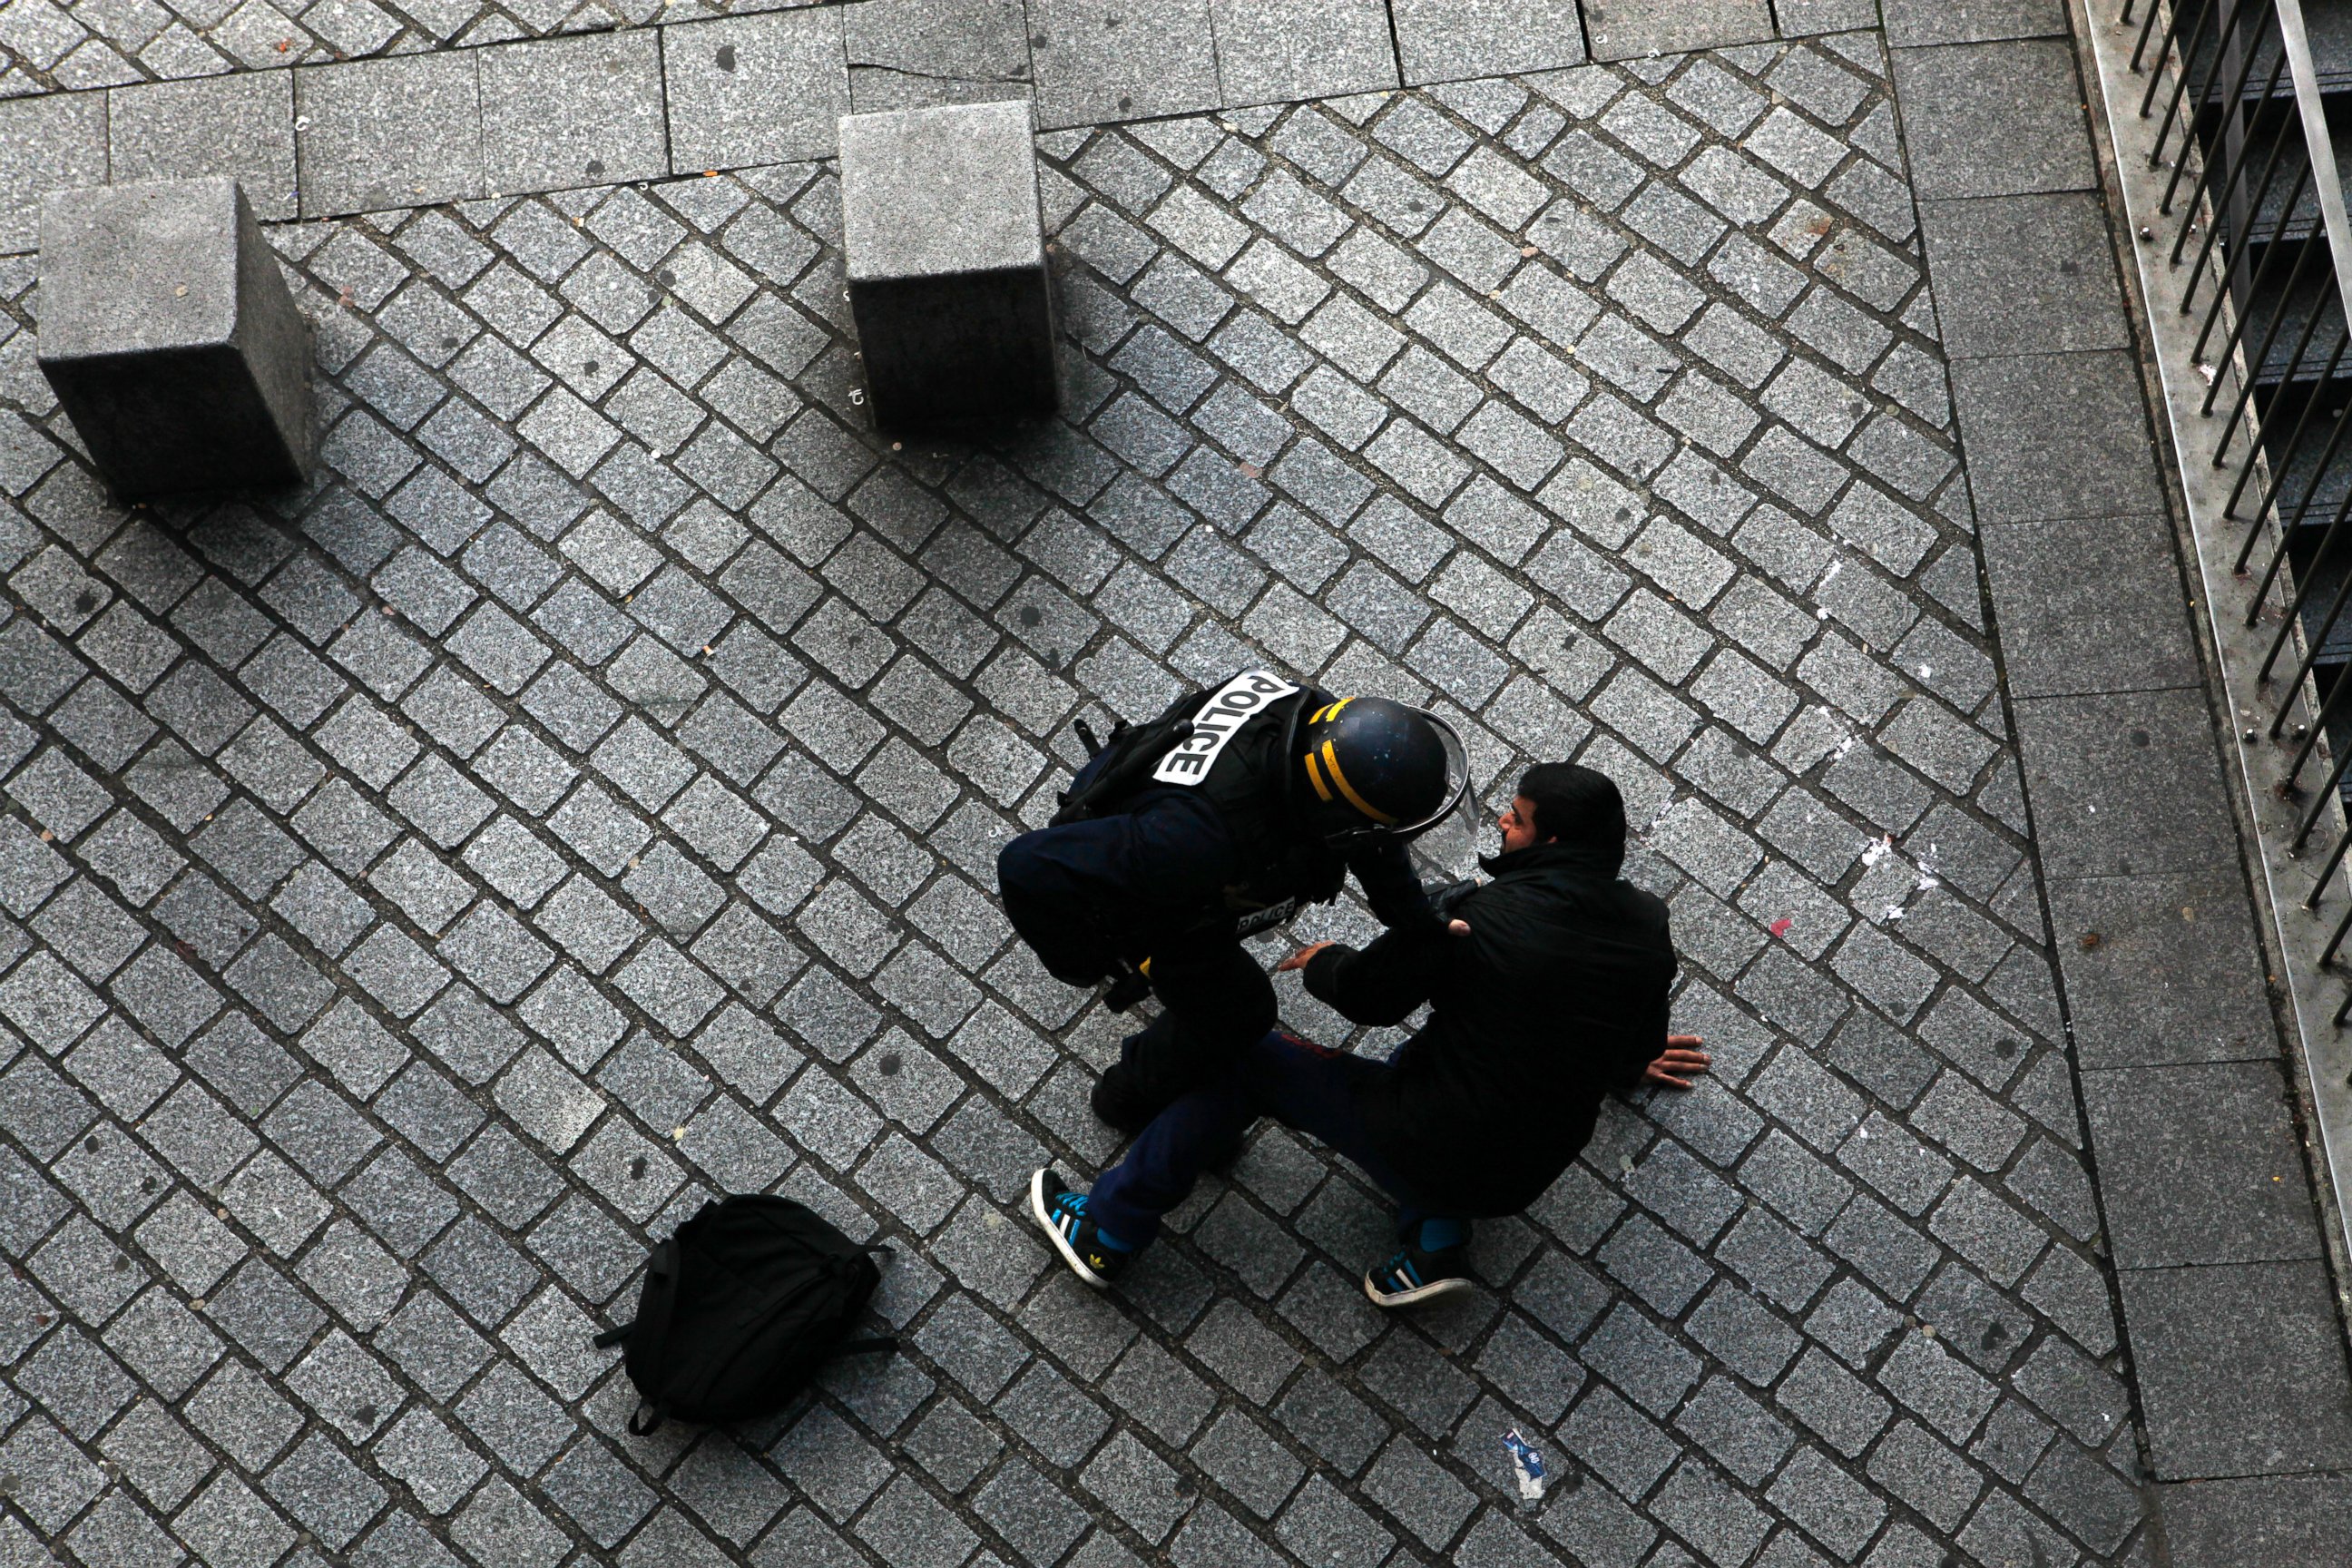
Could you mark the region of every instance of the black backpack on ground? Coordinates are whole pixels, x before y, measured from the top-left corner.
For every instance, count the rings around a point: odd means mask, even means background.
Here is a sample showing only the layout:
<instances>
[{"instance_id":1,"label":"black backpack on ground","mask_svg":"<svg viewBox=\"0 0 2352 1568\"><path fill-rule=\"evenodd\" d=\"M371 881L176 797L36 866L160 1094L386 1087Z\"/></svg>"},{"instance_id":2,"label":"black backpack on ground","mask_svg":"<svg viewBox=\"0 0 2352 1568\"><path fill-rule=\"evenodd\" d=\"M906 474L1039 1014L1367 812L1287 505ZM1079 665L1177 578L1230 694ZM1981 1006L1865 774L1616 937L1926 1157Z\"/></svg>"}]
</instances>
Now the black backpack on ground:
<instances>
[{"instance_id":1,"label":"black backpack on ground","mask_svg":"<svg viewBox=\"0 0 2352 1568\"><path fill-rule=\"evenodd\" d=\"M846 1338L880 1281L871 1254L887 1247L861 1247L804 1205L778 1196L739 1195L707 1204L652 1252L635 1321L595 1337L596 1347L625 1346L625 1367L644 1404L629 1423L631 1432L646 1436L667 1417L696 1425L717 1425L758 1418L783 1408L810 1384L824 1362L838 1354L896 1349L893 1338Z\"/></svg>"}]
</instances>

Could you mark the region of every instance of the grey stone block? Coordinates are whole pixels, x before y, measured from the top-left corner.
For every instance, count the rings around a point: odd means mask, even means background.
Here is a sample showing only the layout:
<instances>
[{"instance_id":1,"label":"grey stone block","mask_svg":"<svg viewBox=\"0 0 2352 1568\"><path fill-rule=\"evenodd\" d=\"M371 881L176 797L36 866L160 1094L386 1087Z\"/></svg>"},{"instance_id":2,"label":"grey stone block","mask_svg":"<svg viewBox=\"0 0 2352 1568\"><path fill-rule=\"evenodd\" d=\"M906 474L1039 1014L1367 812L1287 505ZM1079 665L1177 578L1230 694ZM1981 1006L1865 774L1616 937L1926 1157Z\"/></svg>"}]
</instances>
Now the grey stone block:
<instances>
[{"instance_id":1,"label":"grey stone block","mask_svg":"<svg viewBox=\"0 0 2352 1568\"><path fill-rule=\"evenodd\" d=\"M1382 0L1210 0L1223 99L1227 106L1292 101L1393 88L1400 82L1387 6Z\"/></svg>"},{"instance_id":2,"label":"grey stone block","mask_svg":"<svg viewBox=\"0 0 2352 1568\"><path fill-rule=\"evenodd\" d=\"M2012 698L2024 698L2196 687L2203 679L2190 635L2168 519L2161 514L1985 526L1979 535Z\"/></svg>"},{"instance_id":3,"label":"grey stone block","mask_svg":"<svg viewBox=\"0 0 2352 1568\"><path fill-rule=\"evenodd\" d=\"M2200 690L2027 700L2015 704L2021 758L2048 876L2054 878L2141 875L2236 864L2236 834L2214 746L2210 716Z\"/></svg>"},{"instance_id":4,"label":"grey stone block","mask_svg":"<svg viewBox=\"0 0 2352 1568\"><path fill-rule=\"evenodd\" d=\"M483 177L488 190L503 195L589 185L604 185L659 176L667 172L660 55L653 31L637 30L511 44L479 52Z\"/></svg>"},{"instance_id":5,"label":"grey stone block","mask_svg":"<svg viewBox=\"0 0 2352 1568\"><path fill-rule=\"evenodd\" d=\"M1586 0L1585 17L1594 58L1603 60L1625 59L1769 40L1776 35L1768 0Z\"/></svg>"},{"instance_id":6,"label":"grey stone block","mask_svg":"<svg viewBox=\"0 0 2352 1568\"><path fill-rule=\"evenodd\" d=\"M1218 107L1222 99L1209 0L1032 0L1029 9L1040 125L1045 129L1187 113Z\"/></svg>"},{"instance_id":7,"label":"grey stone block","mask_svg":"<svg viewBox=\"0 0 2352 1568\"><path fill-rule=\"evenodd\" d=\"M37 247L42 197L50 191L100 184L109 177L106 96L94 93L35 96L0 102L0 253L31 251Z\"/></svg>"},{"instance_id":8,"label":"grey stone block","mask_svg":"<svg viewBox=\"0 0 2352 1568\"><path fill-rule=\"evenodd\" d=\"M2065 979L2077 1053L2084 1069L2273 1058L2277 1052L2275 1025L2261 990L2246 983L2262 963L2240 869L2233 863L2206 870L2168 876L2052 879L2048 892L2059 962Z\"/></svg>"},{"instance_id":9,"label":"grey stone block","mask_svg":"<svg viewBox=\"0 0 2352 1568\"><path fill-rule=\"evenodd\" d=\"M1874 27L1879 25L1878 0L1778 0L1773 8L1782 37L1797 37Z\"/></svg>"},{"instance_id":10,"label":"grey stone block","mask_svg":"<svg viewBox=\"0 0 2352 1568\"><path fill-rule=\"evenodd\" d=\"M2122 1271L2119 1279L2150 1451L2158 1478L2178 1480L2340 1468L2352 1462L2352 1394L2326 1266L2317 1258L2231 1267ZM2232 1565L2257 1560L2230 1556Z\"/></svg>"},{"instance_id":11,"label":"grey stone block","mask_svg":"<svg viewBox=\"0 0 2352 1568\"><path fill-rule=\"evenodd\" d=\"M1391 0L1391 9L1403 81L1410 86L1516 72L1550 69L1582 64L1587 58L1583 30L1574 0Z\"/></svg>"},{"instance_id":12,"label":"grey stone block","mask_svg":"<svg viewBox=\"0 0 2352 1568\"><path fill-rule=\"evenodd\" d=\"M2116 277L2105 214L2097 197L2086 193L2053 193L1920 204L1941 339L1951 358L2130 347Z\"/></svg>"},{"instance_id":13,"label":"grey stone block","mask_svg":"<svg viewBox=\"0 0 2352 1568\"><path fill-rule=\"evenodd\" d=\"M303 216L316 216L414 206L484 195L477 51L455 51L299 68L295 71L296 139Z\"/></svg>"},{"instance_id":14,"label":"grey stone block","mask_svg":"<svg viewBox=\"0 0 2352 1568\"><path fill-rule=\"evenodd\" d=\"M2210 1064L2082 1073L2083 1093L2106 1210L2111 1253L2120 1269L2207 1264L2268 1262L2316 1257L2321 1244L2280 1067L2271 1062Z\"/></svg>"},{"instance_id":15,"label":"grey stone block","mask_svg":"<svg viewBox=\"0 0 2352 1568\"><path fill-rule=\"evenodd\" d=\"M1952 367L1953 395L1970 463L1970 482L1980 522L2161 513L2164 505L2137 364L2127 352L2102 351L2070 354L2038 354L1960 362Z\"/></svg>"},{"instance_id":16,"label":"grey stone block","mask_svg":"<svg viewBox=\"0 0 2352 1568\"><path fill-rule=\"evenodd\" d=\"M855 110L863 113L961 102L994 101L1028 95L1033 91L1029 41L1022 0L868 0L845 9L844 25L850 93Z\"/></svg>"},{"instance_id":17,"label":"grey stone block","mask_svg":"<svg viewBox=\"0 0 2352 1568\"><path fill-rule=\"evenodd\" d=\"M1895 50L1893 67L1916 196L1922 200L2094 188L2095 177L2072 41L2060 38Z\"/></svg>"},{"instance_id":18,"label":"grey stone block","mask_svg":"<svg viewBox=\"0 0 2352 1568\"><path fill-rule=\"evenodd\" d=\"M293 77L290 71L260 71L115 89L108 94L110 177L119 183L229 175L239 180L257 215L266 221L286 221L297 217Z\"/></svg>"},{"instance_id":19,"label":"grey stone block","mask_svg":"<svg viewBox=\"0 0 2352 1568\"><path fill-rule=\"evenodd\" d=\"M840 126L844 241L851 310L862 345L870 406L882 427L910 427L975 416L1049 410L1056 401L1051 303L1038 205L1030 107L1018 100L844 117Z\"/></svg>"},{"instance_id":20,"label":"grey stone block","mask_svg":"<svg viewBox=\"0 0 2352 1568\"><path fill-rule=\"evenodd\" d=\"M2068 27L2064 0L1884 0L1885 23L1890 45L1906 47L1966 43L2050 36L2065 37Z\"/></svg>"},{"instance_id":21,"label":"grey stone block","mask_svg":"<svg viewBox=\"0 0 2352 1568\"><path fill-rule=\"evenodd\" d=\"M52 193L44 202L38 363L107 483L122 499L296 484L307 475L314 450L309 387L310 334L236 180L215 177Z\"/></svg>"},{"instance_id":22,"label":"grey stone block","mask_svg":"<svg viewBox=\"0 0 2352 1568\"><path fill-rule=\"evenodd\" d=\"M843 6L824 6L686 24L663 29L663 66L668 115L671 167L677 174L819 158L835 152L835 122L851 106L842 37Z\"/></svg>"},{"instance_id":23,"label":"grey stone block","mask_svg":"<svg viewBox=\"0 0 2352 1568\"><path fill-rule=\"evenodd\" d=\"M2170 1563L2177 1568L2299 1568L2305 1564L2352 1561L2352 1480L2340 1476L2269 1476L2163 1488L2159 1492Z\"/></svg>"}]
</instances>

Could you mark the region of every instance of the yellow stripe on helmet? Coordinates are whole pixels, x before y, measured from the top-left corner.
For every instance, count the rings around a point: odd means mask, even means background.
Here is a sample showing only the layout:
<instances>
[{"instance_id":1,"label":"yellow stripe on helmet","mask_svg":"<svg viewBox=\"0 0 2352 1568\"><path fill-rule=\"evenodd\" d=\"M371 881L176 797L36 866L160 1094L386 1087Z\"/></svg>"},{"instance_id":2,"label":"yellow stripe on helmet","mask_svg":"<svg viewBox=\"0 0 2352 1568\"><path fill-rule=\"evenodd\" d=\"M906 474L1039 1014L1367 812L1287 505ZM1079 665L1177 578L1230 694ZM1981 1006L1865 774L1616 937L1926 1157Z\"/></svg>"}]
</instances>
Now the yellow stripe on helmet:
<instances>
[{"instance_id":1,"label":"yellow stripe on helmet","mask_svg":"<svg viewBox=\"0 0 2352 1568\"><path fill-rule=\"evenodd\" d=\"M1324 781L1314 752L1310 752L1305 754L1304 760L1310 783L1322 801L1328 804L1334 799L1333 793Z\"/></svg>"},{"instance_id":2,"label":"yellow stripe on helmet","mask_svg":"<svg viewBox=\"0 0 2352 1568\"><path fill-rule=\"evenodd\" d=\"M1381 825L1394 825L1395 817L1376 808L1358 794L1345 778L1337 758L1333 742L1326 740L1321 750L1322 761L1333 783L1350 805Z\"/></svg>"}]
</instances>

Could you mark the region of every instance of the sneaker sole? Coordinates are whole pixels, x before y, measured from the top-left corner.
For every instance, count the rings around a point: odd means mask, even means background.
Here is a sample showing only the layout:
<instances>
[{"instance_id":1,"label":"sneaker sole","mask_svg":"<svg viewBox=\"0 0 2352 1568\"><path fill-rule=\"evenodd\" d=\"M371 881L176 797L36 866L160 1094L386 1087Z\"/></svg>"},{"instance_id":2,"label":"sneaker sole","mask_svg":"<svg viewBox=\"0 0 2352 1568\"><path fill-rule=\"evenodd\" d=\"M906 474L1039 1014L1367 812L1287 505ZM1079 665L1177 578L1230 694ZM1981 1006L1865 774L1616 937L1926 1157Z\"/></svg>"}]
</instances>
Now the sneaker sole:
<instances>
[{"instance_id":1,"label":"sneaker sole","mask_svg":"<svg viewBox=\"0 0 2352 1568\"><path fill-rule=\"evenodd\" d=\"M1468 1292L1475 1288L1470 1280L1459 1278L1449 1278L1402 1291L1385 1292L1378 1290L1369 1275L1363 1279L1364 1293L1374 1306L1386 1310L1402 1308L1450 1294Z\"/></svg>"},{"instance_id":2,"label":"sneaker sole","mask_svg":"<svg viewBox=\"0 0 2352 1568\"><path fill-rule=\"evenodd\" d=\"M1034 1173L1030 1187L1030 1207L1034 1219L1068 1267L1089 1287L1100 1292L1109 1289L1109 1281L1088 1268L1054 1224L1047 1207L1045 1190L1045 1169L1042 1168Z\"/></svg>"}]
</instances>

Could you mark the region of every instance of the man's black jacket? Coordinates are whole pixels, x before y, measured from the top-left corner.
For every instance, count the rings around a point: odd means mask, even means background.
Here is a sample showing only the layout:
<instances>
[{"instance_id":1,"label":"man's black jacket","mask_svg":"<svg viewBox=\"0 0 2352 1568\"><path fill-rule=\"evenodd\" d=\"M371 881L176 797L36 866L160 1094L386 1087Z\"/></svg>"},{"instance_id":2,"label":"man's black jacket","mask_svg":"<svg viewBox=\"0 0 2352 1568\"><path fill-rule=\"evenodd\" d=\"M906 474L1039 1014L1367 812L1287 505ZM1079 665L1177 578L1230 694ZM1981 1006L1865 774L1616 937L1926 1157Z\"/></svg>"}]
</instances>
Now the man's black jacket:
<instances>
[{"instance_id":1,"label":"man's black jacket","mask_svg":"<svg viewBox=\"0 0 2352 1568\"><path fill-rule=\"evenodd\" d=\"M1591 1140L1601 1100L1610 1089L1632 1086L1665 1047L1669 990L1676 970L1664 903L1615 877L1613 867L1590 851L1549 843L1484 860L1491 878L1450 911L1472 929L1461 937L1431 924L1388 931L1361 952L1336 946L1318 952L1303 974L1309 992L1359 1024L1397 1025L1427 1002L1432 1016L1393 1058L1394 1070L1369 1083L1362 1109L1374 1147L1422 1200L1467 1215L1509 1215L1528 1206Z\"/></svg>"}]
</instances>

